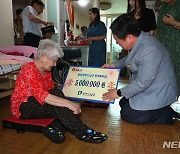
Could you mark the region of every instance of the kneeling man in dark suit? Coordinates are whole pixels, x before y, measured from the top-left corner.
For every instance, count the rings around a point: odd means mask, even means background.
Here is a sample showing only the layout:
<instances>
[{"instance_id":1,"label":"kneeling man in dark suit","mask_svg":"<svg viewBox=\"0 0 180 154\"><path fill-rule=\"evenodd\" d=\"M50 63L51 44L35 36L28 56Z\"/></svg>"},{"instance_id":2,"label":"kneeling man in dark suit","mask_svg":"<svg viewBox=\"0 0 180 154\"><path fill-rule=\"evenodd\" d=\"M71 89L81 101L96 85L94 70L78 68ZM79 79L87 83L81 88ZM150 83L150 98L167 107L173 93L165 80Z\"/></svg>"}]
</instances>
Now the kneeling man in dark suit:
<instances>
[{"instance_id":1,"label":"kneeling man in dark suit","mask_svg":"<svg viewBox=\"0 0 180 154\"><path fill-rule=\"evenodd\" d=\"M122 97L120 101L121 113L121 118L128 122L138 124L174 124L174 118L180 118L180 114L174 111L170 106L173 103L177 101L177 88L174 70L167 50L156 38L152 36L148 33L142 32L139 24L133 16L127 14L123 14L114 20L110 27L112 31L114 38L119 45L129 52L127 56L120 60L114 63L108 63L103 65L102 68L119 68L125 66L129 68L132 74L131 81L129 85L117 90L118 89L113 89L109 91L102 96L105 101L111 101L117 98Z\"/></svg>"}]
</instances>

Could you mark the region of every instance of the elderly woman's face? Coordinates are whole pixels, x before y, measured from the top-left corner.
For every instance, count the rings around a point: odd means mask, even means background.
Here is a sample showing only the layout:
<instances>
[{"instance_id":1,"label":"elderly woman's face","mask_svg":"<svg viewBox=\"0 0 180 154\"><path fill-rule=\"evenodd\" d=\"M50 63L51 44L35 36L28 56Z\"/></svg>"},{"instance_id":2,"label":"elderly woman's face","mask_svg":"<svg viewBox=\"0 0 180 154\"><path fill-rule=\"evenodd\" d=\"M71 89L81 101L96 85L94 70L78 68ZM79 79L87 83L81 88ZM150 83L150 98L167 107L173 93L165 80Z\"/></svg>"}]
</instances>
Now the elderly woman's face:
<instances>
[{"instance_id":1,"label":"elderly woman's face","mask_svg":"<svg viewBox=\"0 0 180 154\"><path fill-rule=\"evenodd\" d=\"M57 65L56 64L56 63L58 59L58 57L55 57L51 59L48 59L47 56L44 56L42 61L43 63L43 67L44 71L51 71L52 67Z\"/></svg>"}]
</instances>

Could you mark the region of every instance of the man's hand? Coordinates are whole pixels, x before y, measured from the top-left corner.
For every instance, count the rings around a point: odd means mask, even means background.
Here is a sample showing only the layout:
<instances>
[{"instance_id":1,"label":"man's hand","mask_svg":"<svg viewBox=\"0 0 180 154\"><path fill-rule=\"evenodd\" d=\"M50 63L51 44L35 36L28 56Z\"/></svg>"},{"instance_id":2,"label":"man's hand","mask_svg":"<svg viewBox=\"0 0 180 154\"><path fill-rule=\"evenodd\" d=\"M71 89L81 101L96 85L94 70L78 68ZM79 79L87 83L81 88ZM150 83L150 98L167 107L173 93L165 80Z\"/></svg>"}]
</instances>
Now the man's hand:
<instances>
[{"instance_id":1,"label":"man's hand","mask_svg":"<svg viewBox=\"0 0 180 154\"><path fill-rule=\"evenodd\" d=\"M115 99L119 98L119 96L117 94L117 89L109 89L108 92L104 93L102 99L105 101L110 102L114 100Z\"/></svg>"},{"instance_id":2,"label":"man's hand","mask_svg":"<svg viewBox=\"0 0 180 154\"><path fill-rule=\"evenodd\" d=\"M45 26L51 26L55 24L52 22L43 22L42 24Z\"/></svg>"},{"instance_id":3,"label":"man's hand","mask_svg":"<svg viewBox=\"0 0 180 154\"><path fill-rule=\"evenodd\" d=\"M108 63L104 64L101 68L114 68L115 67L113 63Z\"/></svg>"}]
</instances>

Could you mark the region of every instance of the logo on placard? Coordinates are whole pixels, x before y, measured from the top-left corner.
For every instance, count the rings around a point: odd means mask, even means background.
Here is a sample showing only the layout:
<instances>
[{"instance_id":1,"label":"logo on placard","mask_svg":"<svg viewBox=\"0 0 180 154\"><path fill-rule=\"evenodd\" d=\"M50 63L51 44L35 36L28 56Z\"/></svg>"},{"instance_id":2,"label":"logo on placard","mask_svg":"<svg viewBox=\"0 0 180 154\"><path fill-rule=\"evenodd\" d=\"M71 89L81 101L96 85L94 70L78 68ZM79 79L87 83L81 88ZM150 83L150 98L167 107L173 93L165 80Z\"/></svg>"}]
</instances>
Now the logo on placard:
<instances>
[{"instance_id":1,"label":"logo on placard","mask_svg":"<svg viewBox=\"0 0 180 154\"><path fill-rule=\"evenodd\" d=\"M78 95L81 95L82 93L82 91L78 91Z\"/></svg>"},{"instance_id":2,"label":"logo on placard","mask_svg":"<svg viewBox=\"0 0 180 154\"><path fill-rule=\"evenodd\" d=\"M95 95L95 93L92 93L84 92L80 90L79 90L77 94L79 95L88 96L94 97Z\"/></svg>"},{"instance_id":3,"label":"logo on placard","mask_svg":"<svg viewBox=\"0 0 180 154\"><path fill-rule=\"evenodd\" d=\"M82 69L76 68L74 67L73 66L72 71L82 71Z\"/></svg>"}]
</instances>

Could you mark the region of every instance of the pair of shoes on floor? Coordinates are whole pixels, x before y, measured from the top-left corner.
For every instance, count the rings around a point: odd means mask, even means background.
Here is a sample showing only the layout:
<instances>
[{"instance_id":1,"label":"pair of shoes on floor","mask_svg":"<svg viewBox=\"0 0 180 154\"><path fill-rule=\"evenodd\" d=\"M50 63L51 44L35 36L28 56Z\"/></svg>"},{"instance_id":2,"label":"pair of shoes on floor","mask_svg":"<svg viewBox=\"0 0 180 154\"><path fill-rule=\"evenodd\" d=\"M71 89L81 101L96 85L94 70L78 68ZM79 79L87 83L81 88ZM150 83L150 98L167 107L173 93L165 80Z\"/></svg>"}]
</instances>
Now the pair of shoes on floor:
<instances>
[{"instance_id":1,"label":"pair of shoes on floor","mask_svg":"<svg viewBox=\"0 0 180 154\"><path fill-rule=\"evenodd\" d=\"M43 134L50 140L55 143L61 143L65 140L65 136L64 135L59 129L51 127L47 127L43 129Z\"/></svg>"},{"instance_id":2,"label":"pair of shoes on floor","mask_svg":"<svg viewBox=\"0 0 180 154\"><path fill-rule=\"evenodd\" d=\"M102 133L94 131L96 130L88 129L85 133L84 135L83 133L83 135L79 137L77 136L78 139L85 142L94 143L102 143L103 142L108 138L107 135L106 135Z\"/></svg>"}]
</instances>

